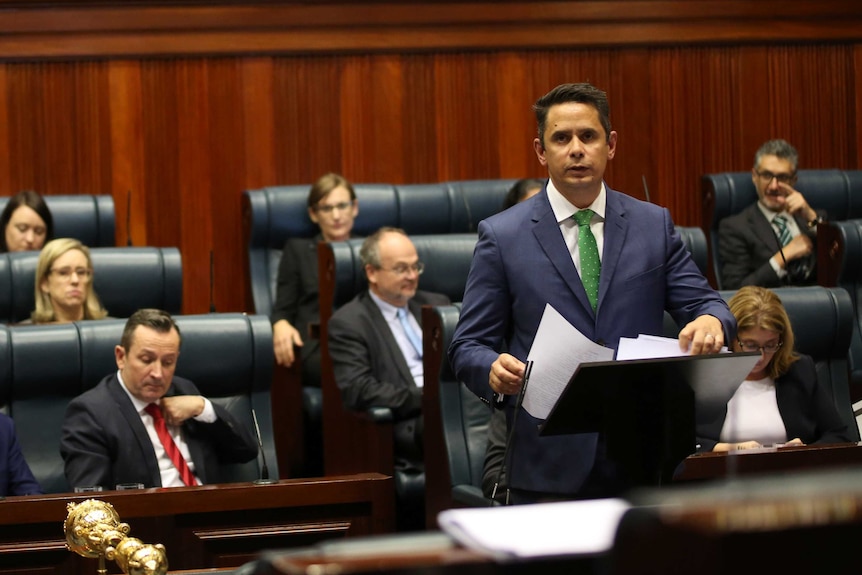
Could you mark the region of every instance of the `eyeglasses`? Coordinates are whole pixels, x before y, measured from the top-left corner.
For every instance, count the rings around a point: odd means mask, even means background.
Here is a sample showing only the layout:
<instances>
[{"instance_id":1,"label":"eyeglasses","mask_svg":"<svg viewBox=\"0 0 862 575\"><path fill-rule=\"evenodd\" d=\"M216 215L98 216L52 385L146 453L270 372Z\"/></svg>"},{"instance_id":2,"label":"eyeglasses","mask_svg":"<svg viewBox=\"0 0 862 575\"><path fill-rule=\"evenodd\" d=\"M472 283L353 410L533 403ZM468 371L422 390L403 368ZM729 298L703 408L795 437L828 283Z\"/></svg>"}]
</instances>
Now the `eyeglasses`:
<instances>
[{"instance_id":1,"label":"eyeglasses","mask_svg":"<svg viewBox=\"0 0 862 575\"><path fill-rule=\"evenodd\" d=\"M773 178L777 180L780 183L785 184L789 184L795 180L796 176L796 172L789 174L785 173L781 174L774 174L768 171L756 171L756 173L763 181L768 183L772 181Z\"/></svg>"},{"instance_id":2,"label":"eyeglasses","mask_svg":"<svg viewBox=\"0 0 862 575\"><path fill-rule=\"evenodd\" d=\"M417 262L411 265L405 264L399 264L392 268L379 268L379 269L393 273L397 275L404 276L410 272L414 272L418 275L421 275L424 271L426 265L422 262Z\"/></svg>"},{"instance_id":3,"label":"eyeglasses","mask_svg":"<svg viewBox=\"0 0 862 575\"><path fill-rule=\"evenodd\" d=\"M340 203L329 205L318 205L314 208L316 212L327 214L331 214L335 210L341 211L345 211L349 209L353 206L353 202L340 202Z\"/></svg>"},{"instance_id":4,"label":"eyeglasses","mask_svg":"<svg viewBox=\"0 0 862 575\"><path fill-rule=\"evenodd\" d=\"M49 270L51 274L57 275L62 280L69 281L74 273L78 278L85 281L89 279L92 273L92 270L85 268L75 268L66 267L62 268Z\"/></svg>"},{"instance_id":5,"label":"eyeglasses","mask_svg":"<svg viewBox=\"0 0 862 575\"><path fill-rule=\"evenodd\" d=\"M738 342L742 351L747 352L758 352L770 355L775 353L780 349L784 342L780 341L761 346L757 342L749 341L744 341L737 339Z\"/></svg>"}]
</instances>

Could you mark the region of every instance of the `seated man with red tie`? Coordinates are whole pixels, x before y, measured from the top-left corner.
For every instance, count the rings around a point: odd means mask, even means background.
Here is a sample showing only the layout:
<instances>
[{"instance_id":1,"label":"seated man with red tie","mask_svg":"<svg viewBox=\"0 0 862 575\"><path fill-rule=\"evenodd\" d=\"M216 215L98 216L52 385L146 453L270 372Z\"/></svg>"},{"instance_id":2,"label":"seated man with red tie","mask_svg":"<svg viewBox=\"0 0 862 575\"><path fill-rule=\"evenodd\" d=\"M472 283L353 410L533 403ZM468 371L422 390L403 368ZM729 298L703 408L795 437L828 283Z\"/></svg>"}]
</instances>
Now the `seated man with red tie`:
<instances>
[{"instance_id":1,"label":"seated man with red tie","mask_svg":"<svg viewBox=\"0 0 862 575\"><path fill-rule=\"evenodd\" d=\"M106 377L95 387L70 402L64 419L60 449L65 465L65 475L71 487L101 486L111 490L118 484L139 483L147 487L166 487L219 483L219 464L248 462L257 456L257 443L250 431L236 421L227 411L203 397L193 383L174 375L180 353L181 335L178 327L167 311L144 309L134 313L126 323L120 344L114 349L118 371Z\"/></svg>"}]
</instances>

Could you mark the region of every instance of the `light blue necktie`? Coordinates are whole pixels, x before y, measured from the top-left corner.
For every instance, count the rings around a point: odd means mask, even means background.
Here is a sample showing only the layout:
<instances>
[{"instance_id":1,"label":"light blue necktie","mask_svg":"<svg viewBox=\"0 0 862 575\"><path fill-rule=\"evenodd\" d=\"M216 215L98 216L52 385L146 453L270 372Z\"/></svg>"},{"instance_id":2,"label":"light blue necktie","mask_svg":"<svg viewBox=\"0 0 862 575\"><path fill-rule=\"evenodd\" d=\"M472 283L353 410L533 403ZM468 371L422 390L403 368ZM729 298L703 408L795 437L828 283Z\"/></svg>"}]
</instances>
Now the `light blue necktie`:
<instances>
[{"instance_id":1,"label":"light blue necktie","mask_svg":"<svg viewBox=\"0 0 862 575\"><path fill-rule=\"evenodd\" d=\"M415 330L408 319L408 312L406 308L398 308L397 314L405 334L417 353L419 358L423 356L421 336Z\"/></svg>"},{"instance_id":2,"label":"light blue necktie","mask_svg":"<svg viewBox=\"0 0 862 575\"><path fill-rule=\"evenodd\" d=\"M581 268L581 279L593 311L597 309L597 299L601 265L595 237L590 228L590 222L594 212L590 208L577 211L573 216L579 227L578 246Z\"/></svg>"},{"instance_id":3,"label":"light blue necktie","mask_svg":"<svg viewBox=\"0 0 862 575\"><path fill-rule=\"evenodd\" d=\"M776 227L778 231L779 240L781 243L782 247L788 245L792 238L788 225L788 220L782 213L773 217L773 223Z\"/></svg>"}]
</instances>

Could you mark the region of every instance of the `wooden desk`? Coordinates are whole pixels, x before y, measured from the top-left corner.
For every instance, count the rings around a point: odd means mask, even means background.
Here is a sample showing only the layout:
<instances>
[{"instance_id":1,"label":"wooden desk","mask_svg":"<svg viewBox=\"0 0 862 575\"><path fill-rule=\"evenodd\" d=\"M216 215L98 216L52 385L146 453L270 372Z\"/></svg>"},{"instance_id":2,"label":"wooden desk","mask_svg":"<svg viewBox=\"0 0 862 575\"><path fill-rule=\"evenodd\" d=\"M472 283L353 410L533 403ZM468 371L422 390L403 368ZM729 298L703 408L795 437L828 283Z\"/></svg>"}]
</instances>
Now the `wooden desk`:
<instances>
[{"instance_id":1,"label":"wooden desk","mask_svg":"<svg viewBox=\"0 0 862 575\"><path fill-rule=\"evenodd\" d=\"M685 458L683 470L674 477L675 481L703 480L724 478L729 476L731 466L735 466L734 474L739 475L809 469L821 469L835 467L862 466L862 444L848 443L849 444L815 445L781 448L774 452L752 453L738 452L732 456L726 452L713 452L696 454Z\"/></svg>"},{"instance_id":2,"label":"wooden desk","mask_svg":"<svg viewBox=\"0 0 862 575\"><path fill-rule=\"evenodd\" d=\"M305 547L329 539L388 533L394 529L394 490L391 477L373 473L312 479L283 480L273 485L230 484L177 488L159 488L131 491L108 491L99 493L12 497L0 502L0 573L74 575L95 573L96 560L85 559L66 549L63 528L67 503L94 498L113 504L122 521L131 525L130 535L152 544L163 543L166 547L171 570L236 567L253 559L264 549ZM113 562L108 562L109 571L119 572Z\"/></svg>"},{"instance_id":3,"label":"wooden desk","mask_svg":"<svg viewBox=\"0 0 862 575\"><path fill-rule=\"evenodd\" d=\"M259 574L264 575L312 575L327 574L350 575L425 575L432 574L459 575L526 575L541 574L590 575L597 573L605 557L553 557L497 562L482 554L463 548L440 532L426 532L422 534L361 538L350 541L327 543L307 549L284 553L270 553L263 557Z\"/></svg>"}]
</instances>

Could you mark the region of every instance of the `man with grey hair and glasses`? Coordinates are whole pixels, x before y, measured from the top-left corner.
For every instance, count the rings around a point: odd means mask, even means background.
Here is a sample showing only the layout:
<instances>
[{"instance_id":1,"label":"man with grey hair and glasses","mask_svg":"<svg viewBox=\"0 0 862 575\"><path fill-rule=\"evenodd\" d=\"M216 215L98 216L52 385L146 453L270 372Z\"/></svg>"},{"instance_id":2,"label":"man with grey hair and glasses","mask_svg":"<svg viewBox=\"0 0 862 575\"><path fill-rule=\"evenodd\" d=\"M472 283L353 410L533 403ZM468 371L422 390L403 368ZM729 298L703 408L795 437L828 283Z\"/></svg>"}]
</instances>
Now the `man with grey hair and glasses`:
<instances>
[{"instance_id":1,"label":"man with grey hair and glasses","mask_svg":"<svg viewBox=\"0 0 862 575\"><path fill-rule=\"evenodd\" d=\"M423 380L421 310L422 305L445 305L451 302L446 296L418 290L419 277L424 270L414 245L405 232L399 228L384 227L367 238L361 247L360 254L369 287L336 311L330 319L328 326L328 343L336 380L345 408L360 412L372 407L389 407L394 415L394 448L396 469L418 474L424 472L421 408Z\"/></svg>"},{"instance_id":2,"label":"man with grey hair and glasses","mask_svg":"<svg viewBox=\"0 0 862 575\"><path fill-rule=\"evenodd\" d=\"M720 222L718 251L721 262L722 288L735 289L745 285L757 285L770 288L785 285L807 285L815 282L816 248L816 226L823 221L823 214L813 210L804 197L795 187L797 179L798 154L795 148L785 140L775 139L766 142L757 150L752 171L752 178L759 200L738 214L726 218Z\"/></svg>"}]
</instances>

